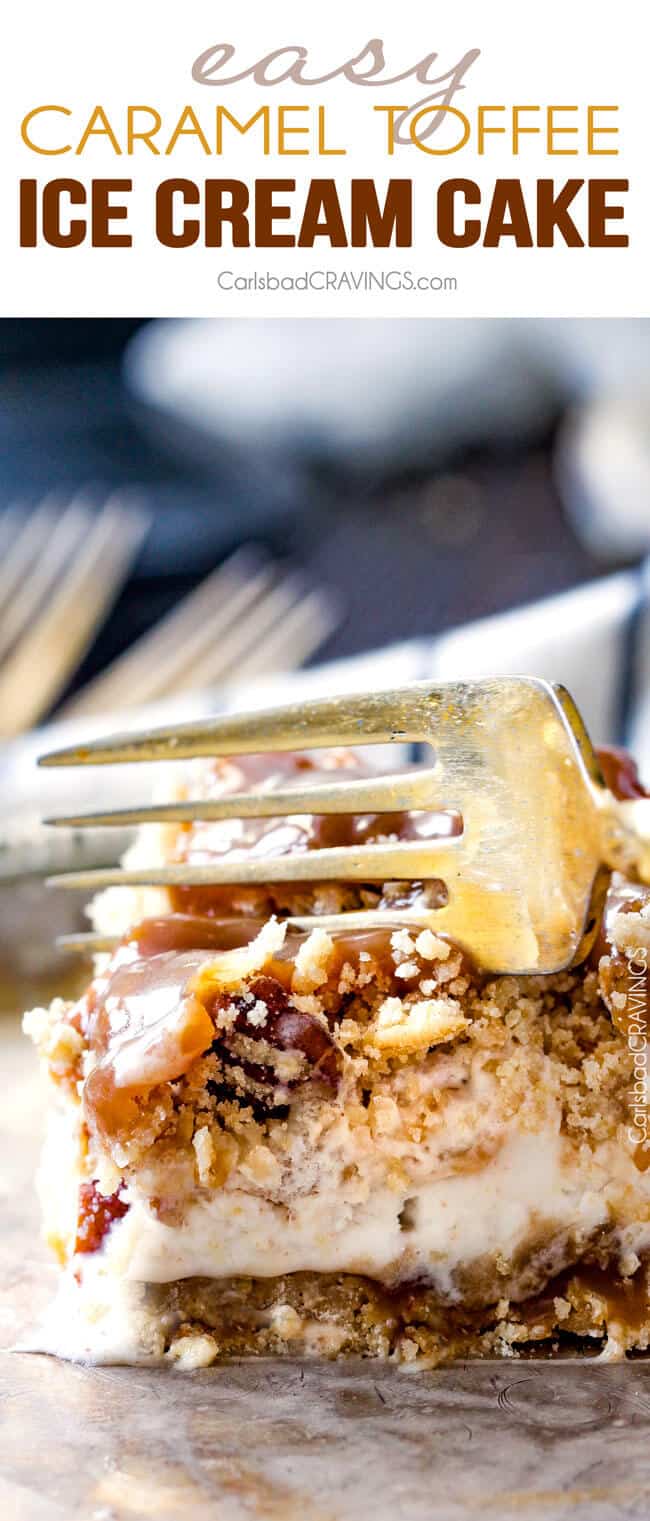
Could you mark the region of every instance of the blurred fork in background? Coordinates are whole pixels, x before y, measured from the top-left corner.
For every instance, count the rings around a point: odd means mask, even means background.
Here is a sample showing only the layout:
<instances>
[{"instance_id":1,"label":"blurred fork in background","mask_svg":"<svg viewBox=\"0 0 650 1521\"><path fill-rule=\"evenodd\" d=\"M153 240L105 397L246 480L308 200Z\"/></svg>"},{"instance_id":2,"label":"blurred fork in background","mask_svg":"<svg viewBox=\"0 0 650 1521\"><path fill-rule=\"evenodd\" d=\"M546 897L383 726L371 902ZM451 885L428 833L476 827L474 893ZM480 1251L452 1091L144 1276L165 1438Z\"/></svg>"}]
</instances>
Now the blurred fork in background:
<instances>
[{"instance_id":1,"label":"blurred fork in background","mask_svg":"<svg viewBox=\"0 0 650 1521\"><path fill-rule=\"evenodd\" d=\"M19 610L7 595L7 622L0 626L10 650L5 666L0 665L1 736L7 741L0 749L0 781L4 797L0 813L0 883L10 884L66 866L112 863L128 843L128 831L120 841L106 834L88 850L85 839L74 830L54 843L41 826L41 815L56 808L100 805L94 791L82 800L77 794L46 799L34 766L36 735L9 740L30 725L72 675L117 589L117 562L112 555L111 535L118 534L123 547L126 536L113 507L105 506L101 540L85 526L94 548L90 556L78 539L79 511L61 517L52 502L43 503L17 538L12 521L0 516L0 528L12 548L3 565L0 545L0 584L21 594ZM98 676L74 694L55 714L57 741L90 721L94 734L114 728L118 716L125 725L146 721L143 711L164 717L211 710L210 688L221 705L228 701L228 688L282 672L294 672L305 663L338 623L337 606L328 592L309 586L298 572L277 563L259 547L246 547L236 552ZM65 627L69 615L80 637L74 596L84 601L86 644ZM95 569L100 587L77 566L75 555ZM129 519L130 558L134 558L137 534ZM124 557L122 580L128 570ZM0 912L0 949L3 938Z\"/></svg>"},{"instance_id":2,"label":"blurred fork in background","mask_svg":"<svg viewBox=\"0 0 650 1521\"><path fill-rule=\"evenodd\" d=\"M122 493L112 495L98 512L83 492L66 501L52 492L27 518L18 508L8 508L0 516L0 740L28 730L52 706L75 673L128 576L151 519L143 509L128 505ZM160 699L302 666L339 622L332 598L321 590L309 589L299 575L278 565L255 547L237 551L155 626L61 707L59 717L72 717L123 712Z\"/></svg>"},{"instance_id":3,"label":"blurred fork in background","mask_svg":"<svg viewBox=\"0 0 650 1521\"><path fill-rule=\"evenodd\" d=\"M82 491L67 500L52 492L28 515L18 508L8 508L0 517L0 739L7 739L30 728L53 705L79 665L127 578L150 522L149 514L119 491L109 496L98 512L86 494Z\"/></svg>"},{"instance_id":4,"label":"blurred fork in background","mask_svg":"<svg viewBox=\"0 0 650 1521\"><path fill-rule=\"evenodd\" d=\"M274 562L258 547L246 547L236 552L94 680L88 683L59 710L58 717L67 718L122 712L169 697L214 688L284 670L297 671L330 634L339 620L333 597L323 589L310 589L299 574Z\"/></svg>"}]
</instances>

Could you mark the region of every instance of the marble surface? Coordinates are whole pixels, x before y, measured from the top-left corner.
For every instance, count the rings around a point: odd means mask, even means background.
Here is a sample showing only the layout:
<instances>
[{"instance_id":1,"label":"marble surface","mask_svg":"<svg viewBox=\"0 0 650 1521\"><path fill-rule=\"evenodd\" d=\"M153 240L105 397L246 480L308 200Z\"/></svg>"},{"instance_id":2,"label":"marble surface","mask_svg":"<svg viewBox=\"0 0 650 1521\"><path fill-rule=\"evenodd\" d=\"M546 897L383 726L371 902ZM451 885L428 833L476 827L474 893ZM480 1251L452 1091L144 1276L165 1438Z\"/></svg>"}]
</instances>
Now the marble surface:
<instances>
[{"instance_id":1,"label":"marble surface","mask_svg":"<svg viewBox=\"0 0 650 1521\"><path fill-rule=\"evenodd\" d=\"M3 1098L0 1141L0 1183L3 1225L0 1234L0 1514L9 1521L132 1521L136 1518L250 1521L459 1521L474 1517L601 1521L648 1517L650 1510L650 1361L607 1366L586 1363L496 1362L419 1375L368 1363L241 1363L187 1375L170 1370L86 1368L9 1350L50 1292L54 1274L39 1243L33 1176L42 1103L31 1054L9 1018L0 1027Z\"/></svg>"}]
</instances>

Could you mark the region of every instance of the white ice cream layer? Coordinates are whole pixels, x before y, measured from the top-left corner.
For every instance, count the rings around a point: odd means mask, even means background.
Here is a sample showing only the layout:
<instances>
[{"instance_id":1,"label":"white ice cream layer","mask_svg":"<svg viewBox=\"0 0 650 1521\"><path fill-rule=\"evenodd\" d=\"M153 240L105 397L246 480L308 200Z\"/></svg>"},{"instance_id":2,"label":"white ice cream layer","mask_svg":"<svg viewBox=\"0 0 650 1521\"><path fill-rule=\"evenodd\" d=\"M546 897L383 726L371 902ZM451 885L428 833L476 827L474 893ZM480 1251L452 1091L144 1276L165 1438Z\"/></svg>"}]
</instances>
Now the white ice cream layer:
<instances>
[{"instance_id":1,"label":"white ice cream layer","mask_svg":"<svg viewBox=\"0 0 650 1521\"><path fill-rule=\"evenodd\" d=\"M290 1207L238 1190L221 1190L191 1205L181 1226L164 1225L138 1199L110 1235L104 1254L105 1266L127 1280L163 1282L190 1276L220 1277L243 1275L269 1277L301 1271L350 1272L389 1282L423 1275L450 1301L459 1296L454 1282L457 1271L492 1253L511 1258L530 1241L550 1239L568 1229L586 1237L609 1219L610 1190L614 1182L615 1162L608 1146L601 1149L590 1166L588 1175L552 1128L539 1133L512 1133L489 1163L479 1170L431 1179L405 1196L386 1186L374 1188L362 1206L323 1180L318 1192L293 1197Z\"/></svg>"},{"instance_id":2,"label":"white ice cream layer","mask_svg":"<svg viewBox=\"0 0 650 1521\"><path fill-rule=\"evenodd\" d=\"M220 1278L241 1275L268 1277L304 1270L361 1273L379 1280L424 1275L449 1302L459 1299L456 1272L494 1253L509 1259L532 1242L557 1243L558 1262L546 1261L549 1273L560 1269L563 1231L589 1234L611 1219L610 1205L630 1162L619 1150L603 1145L585 1166L552 1127L533 1133L513 1132L483 1169L428 1181L405 1197L385 1187L373 1191L363 1206L349 1204L326 1189L293 1201L291 1209L241 1191L221 1191L192 1205L182 1225L170 1226L159 1222L142 1202L134 1201L127 1215L113 1226L104 1250L85 1259L81 1289L68 1277L39 1334L30 1342L33 1349L91 1362L157 1361L163 1355L164 1330L146 1306L145 1284L193 1276ZM620 1236L627 1252L647 1253L650 1248L650 1223L625 1223ZM636 1174L635 1184L648 1194L647 1176Z\"/></svg>"}]
</instances>

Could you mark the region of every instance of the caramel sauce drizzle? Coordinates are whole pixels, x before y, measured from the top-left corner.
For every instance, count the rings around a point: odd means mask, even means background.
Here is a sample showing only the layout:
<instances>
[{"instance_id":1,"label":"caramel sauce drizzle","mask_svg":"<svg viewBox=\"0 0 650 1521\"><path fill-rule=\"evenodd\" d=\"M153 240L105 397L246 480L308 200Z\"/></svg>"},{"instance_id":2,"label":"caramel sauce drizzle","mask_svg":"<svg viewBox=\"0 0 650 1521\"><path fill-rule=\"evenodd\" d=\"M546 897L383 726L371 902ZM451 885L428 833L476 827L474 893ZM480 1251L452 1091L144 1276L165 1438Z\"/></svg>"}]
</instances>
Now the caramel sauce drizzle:
<instances>
[{"instance_id":1,"label":"caramel sauce drizzle","mask_svg":"<svg viewBox=\"0 0 650 1521\"><path fill-rule=\"evenodd\" d=\"M162 918L146 920L129 933L129 941L117 952L106 976L96 978L79 1009L80 1023L97 1060L84 1085L84 1112L90 1128L107 1137L136 1124L140 1099L159 1083L177 1081L211 1045L215 1037L215 1000L198 998L192 990L198 971L217 954L251 943L262 927L262 922L253 918L225 920L172 913ZM391 976L395 969L391 953L391 936L397 924L392 920L384 928L333 934L335 952L329 972L336 978L346 960L356 964L362 951L370 956L376 968ZM264 968L264 974L289 993L295 958L308 933L289 930L282 948Z\"/></svg>"},{"instance_id":2,"label":"caramel sauce drizzle","mask_svg":"<svg viewBox=\"0 0 650 1521\"><path fill-rule=\"evenodd\" d=\"M210 1046L216 1032L210 1011L191 989L198 969L215 954L249 944L278 905L262 891L225 888L173 890L173 912L162 918L148 919L131 930L105 975L96 978L78 1008L77 1019L97 1060L84 1085L84 1107L89 1127L107 1135L136 1124L140 1102L157 1084L177 1081ZM233 850L257 856L314 851L314 882L318 882L317 852L321 847L366 843L390 834L401 839L432 838L458 833L463 824L455 813L403 813L392 815L301 817L277 820L229 820L178 828L177 859L210 861ZM335 934L336 958L332 973L365 952L383 975L394 975L390 938L399 921L398 912L423 885L409 883L402 897L382 900L386 913L386 928ZM314 780L319 774L308 756L249 757L218 767L226 793L262 783L268 788L308 771ZM600 751L600 760L610 786L620 796L639 795L640 786L633 763L622 752ZM282 950L264 971L289 990L296 955L307 934L289 930ZM355 755L334 756L334 769L367 772Z\"/></svg>"}]
</instances>

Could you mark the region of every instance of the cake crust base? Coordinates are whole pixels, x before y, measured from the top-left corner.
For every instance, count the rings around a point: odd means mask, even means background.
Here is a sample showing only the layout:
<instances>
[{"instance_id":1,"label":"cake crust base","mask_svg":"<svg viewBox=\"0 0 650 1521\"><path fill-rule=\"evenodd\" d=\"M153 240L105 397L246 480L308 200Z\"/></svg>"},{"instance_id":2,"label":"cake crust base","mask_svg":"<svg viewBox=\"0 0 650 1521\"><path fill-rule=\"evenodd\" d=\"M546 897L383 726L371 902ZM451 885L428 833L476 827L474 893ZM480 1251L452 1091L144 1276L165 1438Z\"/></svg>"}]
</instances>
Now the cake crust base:
<instances>
[{"instance_id":1,"label":"cake crust base","mask_svg":"<svg viewBox=\"0 0 650 1521\"><path fill-rule=\"evenodd\" d=\"M648 1263L642 1264L633 1279L623 1280L593 1263L558 1276L542 1292L518 1304L506 1300L473 1309L444 1305L432 1290L415 1285L390 1292L368 1278L350 1274L298 1273L270 1279L235 1278L218 1281L198 1278L147 1287L143 1309L156 1320L164 1335L163 1357L186 1360L195 1348L203 1363L242 1356L361 1356L436 1367L464 1359L572 1354L597 1355L603 1360L647 1349L650 1342L650 1306L648 1298Z\"/></svg>"}]
</instances>

